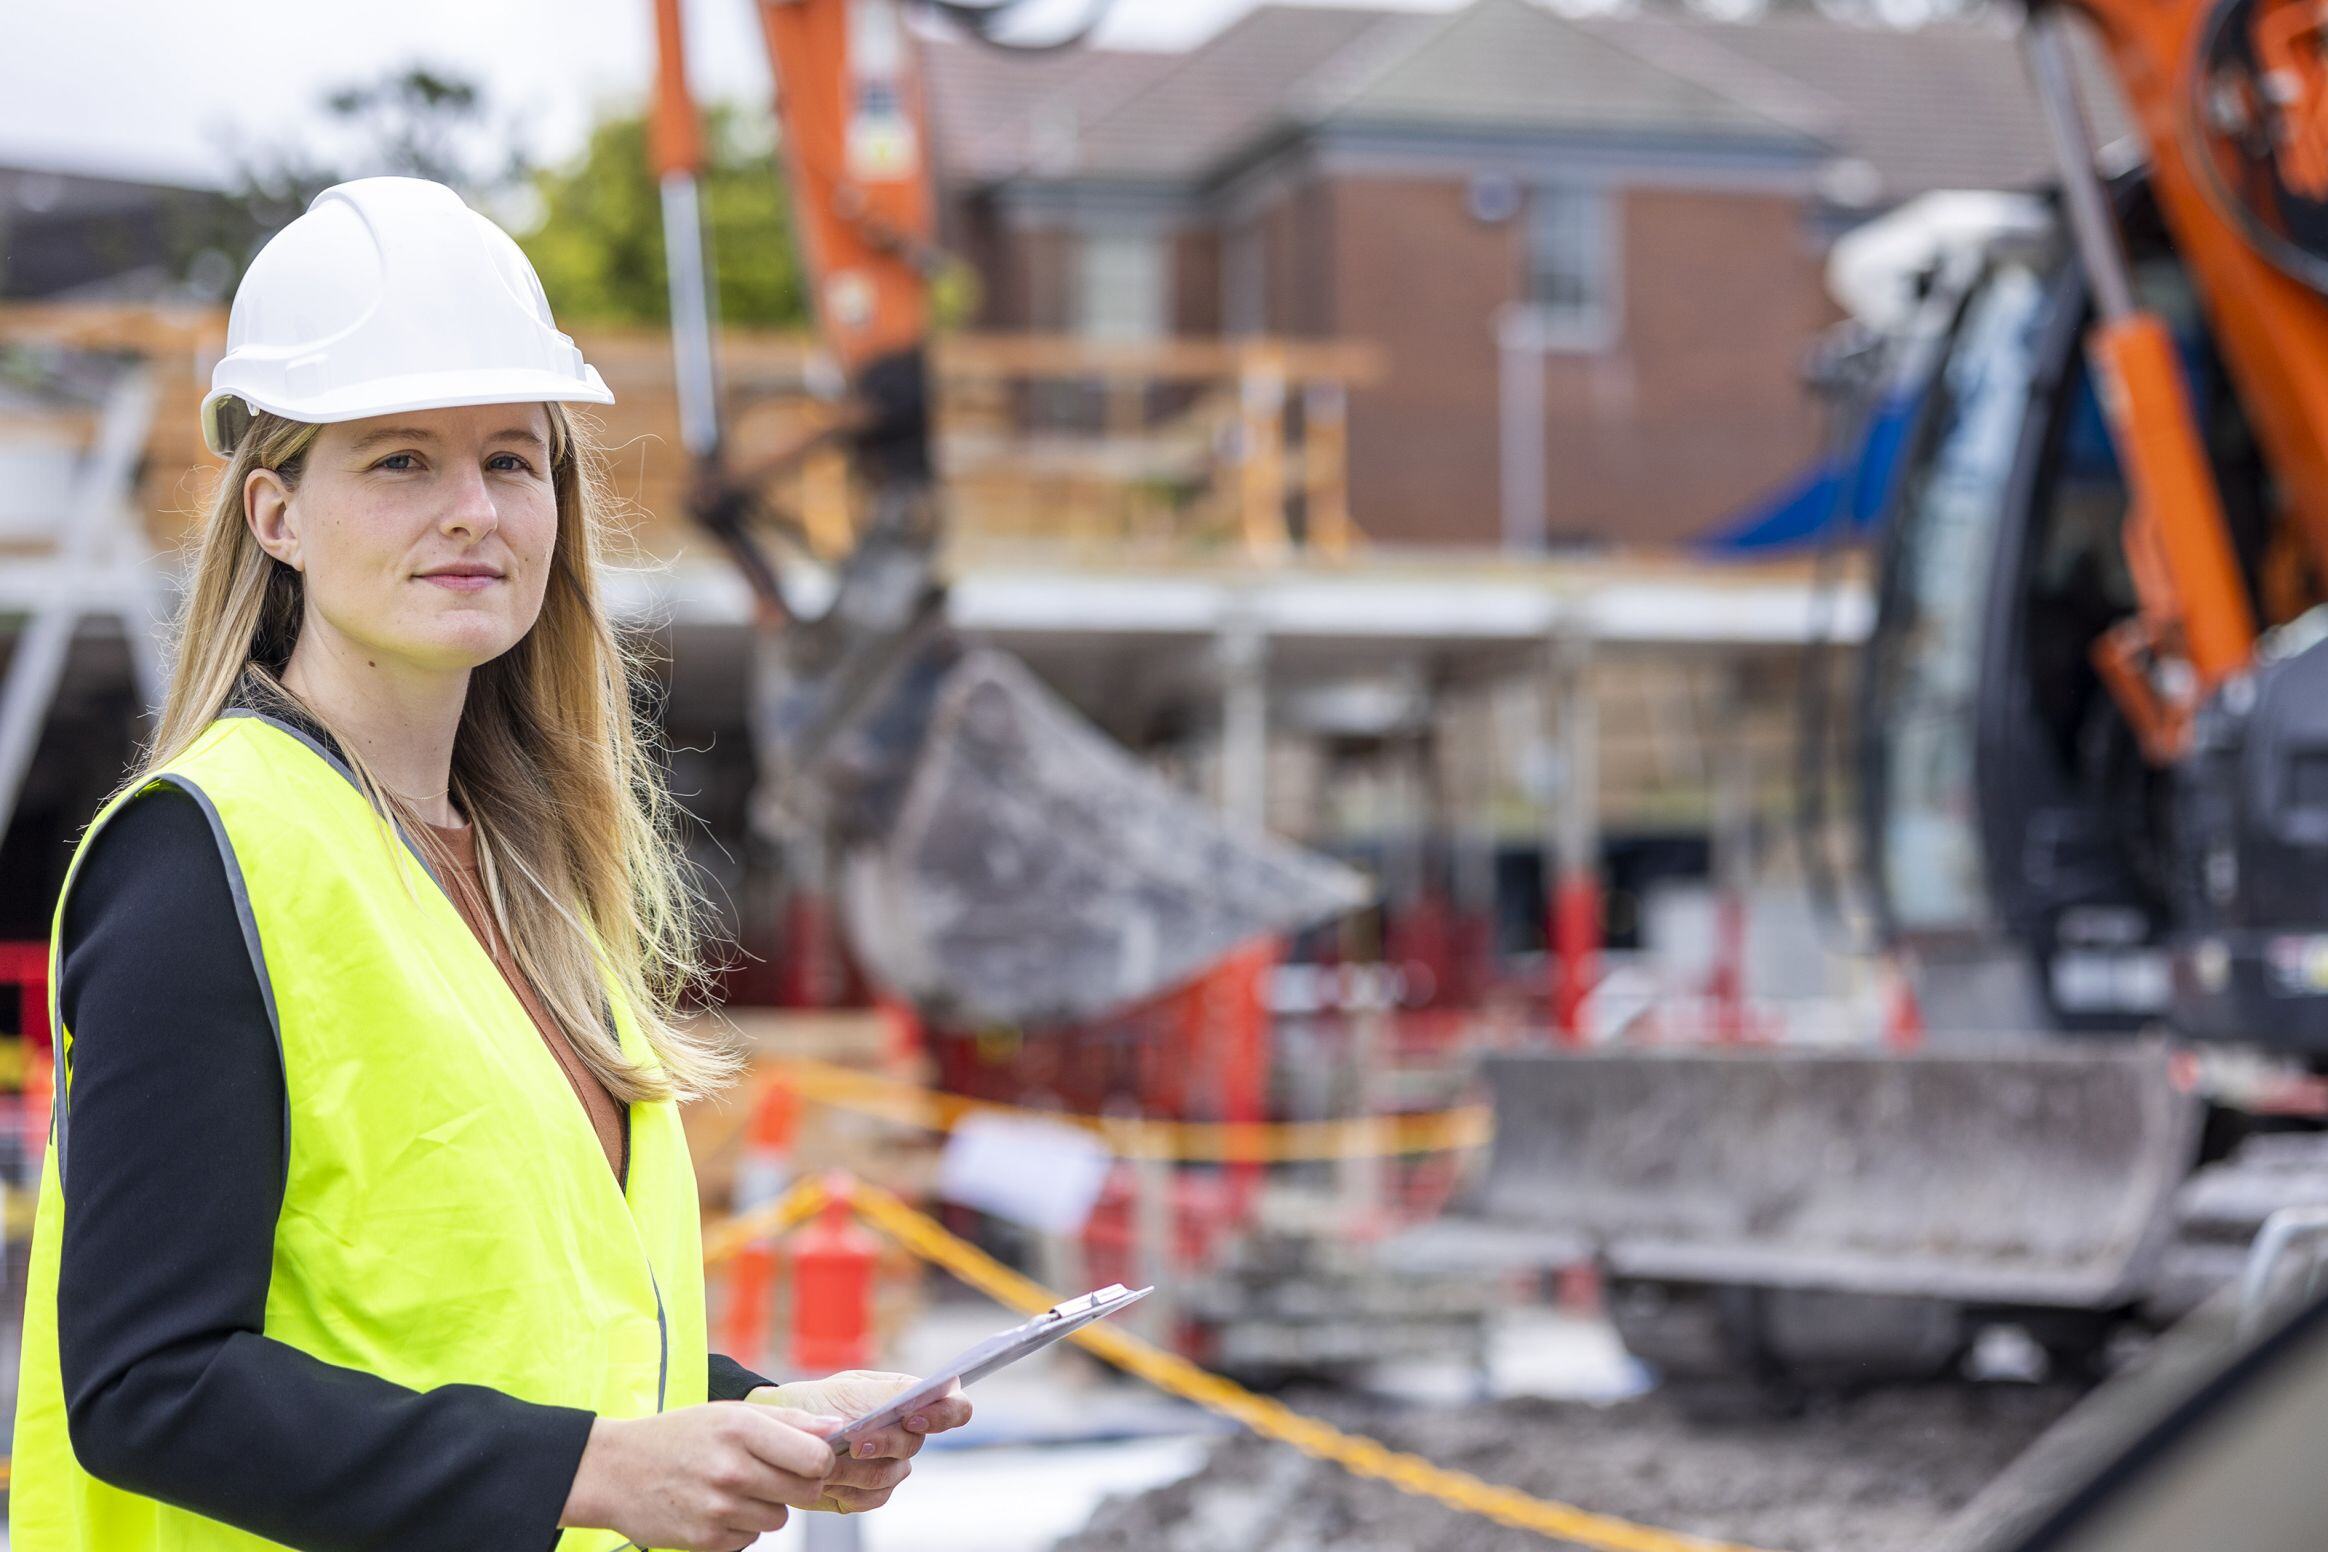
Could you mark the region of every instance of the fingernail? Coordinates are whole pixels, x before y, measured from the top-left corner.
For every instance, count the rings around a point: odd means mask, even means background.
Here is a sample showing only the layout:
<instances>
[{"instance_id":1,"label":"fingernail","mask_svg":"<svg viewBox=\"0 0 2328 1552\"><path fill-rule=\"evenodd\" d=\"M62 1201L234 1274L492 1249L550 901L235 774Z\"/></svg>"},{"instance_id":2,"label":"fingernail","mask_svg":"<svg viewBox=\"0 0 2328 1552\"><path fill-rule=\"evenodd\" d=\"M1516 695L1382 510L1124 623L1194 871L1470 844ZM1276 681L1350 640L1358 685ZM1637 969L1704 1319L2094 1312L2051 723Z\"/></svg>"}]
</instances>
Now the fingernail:
<instances>
[{"instance_id":1,"label":"fingernail","mask_svg":"<svg viewBox=\"0 0 2328 1552\"><path fill-rule=\"evenodd\" d=\"M909 1430L917 1432L927 1432L929 1425L929 1420L926 1414L915 1414L909 1417L905 1425Z\"/></svg>"},{"instance_id":2,"label":"fingernail","mask_svg":"<svg viewBox=\"0 0 2328 1552\"><path fill-rule=\"evenodd\" d=\"M868 1439L859 1441L855 1448L855 1455L860 1459L872 1457L876 1447L874 1441Z\"/></svg>"}]
</instances>

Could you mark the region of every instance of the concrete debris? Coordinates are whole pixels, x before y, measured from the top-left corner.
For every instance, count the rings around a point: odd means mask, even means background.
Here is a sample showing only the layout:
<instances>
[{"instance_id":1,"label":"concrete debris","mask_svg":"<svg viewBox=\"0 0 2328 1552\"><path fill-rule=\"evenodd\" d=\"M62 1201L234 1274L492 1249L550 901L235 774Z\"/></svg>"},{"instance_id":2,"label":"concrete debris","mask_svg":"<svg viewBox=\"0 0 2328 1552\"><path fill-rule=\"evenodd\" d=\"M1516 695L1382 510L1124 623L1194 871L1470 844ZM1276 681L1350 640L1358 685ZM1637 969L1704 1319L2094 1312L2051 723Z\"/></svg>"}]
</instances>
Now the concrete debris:
<instances>
[{"instance_id":1,"label":"concrete debris","mask_svg":"<svg viewBox=\"0 0 2328 1552\"><path fill-rule=\"evenodd\" d=\"M1519 1399L1471 1408L1383 1408L1323 1394L1289 1398L1302 1409L1491 1481L1656 1526L1792 1552L1907 1552L1931 1534L2078 1398L2065 1386L1937 1385L1813 1401L1790 1414L1740 1390L1663 1391L1610 1406ZM1467 1552L1544 1552L1543 1539L1468 1516L1301 1456L1288 1447L1239 1436L1216 1445L1203 1468L1190 1477L1134 1497L1107 1500L1084 1530L1055 1545L1061 1552L1404 1552L1460 1546Z\"/></svg>"}]
</instances>

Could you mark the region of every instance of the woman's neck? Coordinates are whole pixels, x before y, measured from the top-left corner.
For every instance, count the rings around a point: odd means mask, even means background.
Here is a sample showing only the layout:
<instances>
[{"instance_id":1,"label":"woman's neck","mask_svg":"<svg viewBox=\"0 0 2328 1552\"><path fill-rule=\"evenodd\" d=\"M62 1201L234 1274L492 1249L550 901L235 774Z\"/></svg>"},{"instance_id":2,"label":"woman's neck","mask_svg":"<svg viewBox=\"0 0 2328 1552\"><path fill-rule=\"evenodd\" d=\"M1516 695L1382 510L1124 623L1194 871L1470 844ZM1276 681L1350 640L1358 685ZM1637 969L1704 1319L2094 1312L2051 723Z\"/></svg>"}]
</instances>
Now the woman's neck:
<instances>
[{"instance_id":1,"label":"woman's neck","mask_svg":"<svg viewBox=\"0 0 2328 1552\"><path fill-rule=\"evenodd\" d=\"M282 676L285 686L321 713L352 743L378 779L410 803L425 822L454 827L463 822L448 793L451 756L466 698L470 670L429 670L400 662L337 637L326 624L311 614Z\"/></svg>"}]
</instances>

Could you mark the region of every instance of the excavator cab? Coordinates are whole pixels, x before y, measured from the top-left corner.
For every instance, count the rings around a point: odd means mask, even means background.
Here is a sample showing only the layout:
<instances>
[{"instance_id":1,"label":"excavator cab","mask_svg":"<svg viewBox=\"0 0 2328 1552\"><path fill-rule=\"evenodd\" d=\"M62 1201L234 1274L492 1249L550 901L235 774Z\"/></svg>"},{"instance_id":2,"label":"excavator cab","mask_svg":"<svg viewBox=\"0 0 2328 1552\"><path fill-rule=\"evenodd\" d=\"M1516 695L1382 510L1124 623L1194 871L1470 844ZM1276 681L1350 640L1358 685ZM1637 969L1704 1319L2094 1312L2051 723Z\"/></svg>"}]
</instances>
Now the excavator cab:
<instances>
[{"instance_id":1,"label":"excavator cab","mask_svg":"<svg viewBox=\"0 0 2328 1552\"><path fill-rule=\"evenodd\" d=\"M2209 874L2208 839L2233 857L2280 873L2294 854L2239 858L2243 834L2273 827L2264 802L2244 801L2256 748L2243 700L2275 680L2268 652L2262 669L2200 713L2192 754L2164 767L2153 764L2109 691L2094 656L2103 634L2140 607L2124 544L2128 496L2082 343L2091 317L2084 278L2062 243L1999 248L1966 291L1897 487L1881 547L1875 618L1857 692L1860 846L1883 937L1917 965L1926 1022L1943 1040L1952 1031L2123 1032L2162 1018L2187 1035L2254 1041L2254 1021L2285 1023L2209 994L2196 967L2225 957ZM2268 480L2261 456L2214 352L2189 280L2164 243L2139 188L2119 191L2132 272L2143 305L2172 327L2239 561L2258 615L2267 546ZM2328 893L2287 914L2328 923ZM2260 941L2245 945L2248 961L2269 960Z\"/></svg>"},{"instance_id":2,"label":"excavator cab","mask_svg":"<svg viewBox=\"0 0 2328 1552\"><path fill-rule=\"evenodd\" d=\"M2122 541L2129 496L2083 349L2090 302L2066 240L2043 229L2006 233L1961 273L1883 523L1871 634L1852 690L1861 874L1885 941L1911 957L1930 1037L1926 1050L1601 1050L1499 1054L1486 1062L1498 1133L1472 1212L1591 1253L1609 1274L1612 1315L1629 1348L1671 1372L1750 1372L1804 1379L1940 1373L1990 1324L2016 1324L2063 1362L2084 1362L2183 1256L2174 1199L2200 1155L2202 1109L2158 1039L2137 1037L2176 1011L2174 962L2183 943L2189 765L2152 764L2103 679L2093 644L2138 604ZM2261 467L2205 334L2193 290L2136 188L2119 188L2134 275L2145 306L2172 325L2245 566L2260 567ZM2215 1280L2212 1262L2179 1279L2192 1302Z\"/></svg>"}]
</instances>

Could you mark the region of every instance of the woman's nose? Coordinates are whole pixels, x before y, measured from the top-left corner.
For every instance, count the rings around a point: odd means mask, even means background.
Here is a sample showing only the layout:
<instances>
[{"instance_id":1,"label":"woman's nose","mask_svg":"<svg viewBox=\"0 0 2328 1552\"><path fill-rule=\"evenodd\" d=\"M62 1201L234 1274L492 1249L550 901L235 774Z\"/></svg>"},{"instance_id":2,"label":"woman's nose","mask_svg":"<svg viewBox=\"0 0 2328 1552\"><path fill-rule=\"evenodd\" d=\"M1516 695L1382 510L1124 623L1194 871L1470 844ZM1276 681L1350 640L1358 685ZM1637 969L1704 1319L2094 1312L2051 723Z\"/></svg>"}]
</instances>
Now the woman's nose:
<instances>
[{"instance_id":1,"label":"woman's nose","mask_svg":"<svg viewBox=\"0 0 2328 1552\"><path fill-rule=\"evenodd\" d=\"M454 487L448 494L442 524L447 529L466 529L475 537L490 533L498 526L498 509L484 471L472 465L453 475Z\"/></svg>"}]
</instances>

